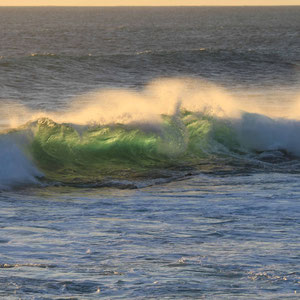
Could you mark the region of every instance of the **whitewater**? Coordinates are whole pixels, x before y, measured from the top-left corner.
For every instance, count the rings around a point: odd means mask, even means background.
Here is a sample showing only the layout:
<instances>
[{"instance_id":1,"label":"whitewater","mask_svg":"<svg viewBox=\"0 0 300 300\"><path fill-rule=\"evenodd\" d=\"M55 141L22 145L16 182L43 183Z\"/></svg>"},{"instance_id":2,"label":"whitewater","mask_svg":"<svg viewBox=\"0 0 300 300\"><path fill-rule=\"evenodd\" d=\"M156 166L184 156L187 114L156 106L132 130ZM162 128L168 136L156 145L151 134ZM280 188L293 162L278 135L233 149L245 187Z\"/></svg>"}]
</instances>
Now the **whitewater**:
<instances>
[{"instance_id":1,"label":"whitewater","mask_svg":"<svg viewBox=\"0 0 300 300\"><path fill-rule=\"evenodd\" d=\"M300 164L299 7L118 8L8 8L0 8L0 170L0 299L298 299L299 295Z\"/></svg>"}]
</instances>

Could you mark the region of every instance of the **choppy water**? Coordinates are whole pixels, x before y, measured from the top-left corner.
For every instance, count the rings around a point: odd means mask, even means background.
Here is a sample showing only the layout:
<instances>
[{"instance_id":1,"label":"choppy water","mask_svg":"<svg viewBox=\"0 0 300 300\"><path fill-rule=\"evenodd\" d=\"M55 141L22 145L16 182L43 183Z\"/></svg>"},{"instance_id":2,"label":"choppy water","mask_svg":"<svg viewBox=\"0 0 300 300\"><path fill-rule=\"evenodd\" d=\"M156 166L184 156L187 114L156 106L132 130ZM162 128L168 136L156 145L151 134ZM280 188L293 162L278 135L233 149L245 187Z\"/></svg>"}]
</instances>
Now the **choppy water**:
<instances>
[{"instance_id":1,"label":"choppy water","mask_svg":"<svg viewBox=\"0 0 300 300\"><path fill-rule=\"evenodd\" d=\"M299 250L299 217L300 119L299 106L300 9L296 7L263 8L0 8L0 296L4 299L163 299L297 299L300 293Z\"/></svg>"}]
</instances>

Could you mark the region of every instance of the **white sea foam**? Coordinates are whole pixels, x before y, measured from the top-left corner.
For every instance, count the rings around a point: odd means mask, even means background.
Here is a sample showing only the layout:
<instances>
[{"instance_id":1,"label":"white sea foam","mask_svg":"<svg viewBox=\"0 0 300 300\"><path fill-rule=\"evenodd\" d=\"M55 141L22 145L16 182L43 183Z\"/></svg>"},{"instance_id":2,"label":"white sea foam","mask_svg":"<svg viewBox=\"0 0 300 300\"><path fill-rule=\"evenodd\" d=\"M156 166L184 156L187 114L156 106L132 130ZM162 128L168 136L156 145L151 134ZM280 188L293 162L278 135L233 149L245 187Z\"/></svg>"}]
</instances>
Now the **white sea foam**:
<instances>
[{"instance_id":1,"label":"white sea foam","mask_svg":"<svg viewBox=\"0 0 300 300\"><path fill-rule=\"evenodd\" d=\"M289 153L300 157L300 121L281 118L271 118L264 115L244 113L243 116L234 123L235 129L238 134L238 138L241 144L247 149L259 151L284 150Z\"/></svg>"},{"instance_id":2,"label":"white sea foam","mask_svg":"<svg viewBox=\"0 0 300 300\"><path fill-rule=\"evenodd\" d=\"M42 173L36 168L34 164L27 155L26 156L22 147L22 143L26 143L25 139L19 137L19 138L14 135L2 135L0 139L0 190L7 189L17 186L31 184L37 184L38 182L37 177L41 177Z\"/></svg>"}]
</instances>

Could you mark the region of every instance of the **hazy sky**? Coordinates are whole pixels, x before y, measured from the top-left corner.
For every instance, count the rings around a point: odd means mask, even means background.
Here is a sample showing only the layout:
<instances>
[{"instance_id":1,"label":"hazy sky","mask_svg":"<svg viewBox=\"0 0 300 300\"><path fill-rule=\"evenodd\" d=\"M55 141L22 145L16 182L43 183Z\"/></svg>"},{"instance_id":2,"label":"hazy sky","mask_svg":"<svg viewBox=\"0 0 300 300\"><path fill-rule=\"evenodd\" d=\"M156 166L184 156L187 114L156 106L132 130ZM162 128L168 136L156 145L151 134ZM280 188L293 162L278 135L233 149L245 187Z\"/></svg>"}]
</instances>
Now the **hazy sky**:
<instances>
[{"instance_id":1,"label":"hazy sky","mask_svg":"<svg viewBox=\"0 0 300 300\"><path fill-rule=\"evenodd\" d=\"M141 6L146 5L152 5L156 6L167 5L208 5L300 5L300 0L234 0L0 0L0 6L42 6L47 5L70 6L113 6L126 5L124 6L139 5Z\"/></svg>"}]
</instances>

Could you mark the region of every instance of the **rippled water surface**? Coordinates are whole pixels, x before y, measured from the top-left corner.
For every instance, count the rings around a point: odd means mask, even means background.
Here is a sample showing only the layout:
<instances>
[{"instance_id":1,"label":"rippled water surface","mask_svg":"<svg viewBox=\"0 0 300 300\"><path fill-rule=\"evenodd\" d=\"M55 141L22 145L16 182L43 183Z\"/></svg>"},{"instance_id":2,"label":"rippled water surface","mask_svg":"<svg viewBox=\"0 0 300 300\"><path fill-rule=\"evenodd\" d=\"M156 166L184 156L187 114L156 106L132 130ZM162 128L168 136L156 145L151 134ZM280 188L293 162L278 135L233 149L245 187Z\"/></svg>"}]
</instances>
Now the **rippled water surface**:
<instances>
[{"instance_id":1,"label":"rippled water surface","mask_svg":"<svg viewBox=\"0 0 300 300\"><path fill-rule=\"evenodd\" d=\"M300 278L299 267L299 175L284 175L275 173L246 176L213 176L201 175L180 181L134 190L62 188L58 187L1 193L1 257L0 296L27 299L68 299L72 297L80 299L94 299L99 296L109 299L135 298L202 299L230 298L247 299L297 299Z\"/></svg>"}]
</instances>

